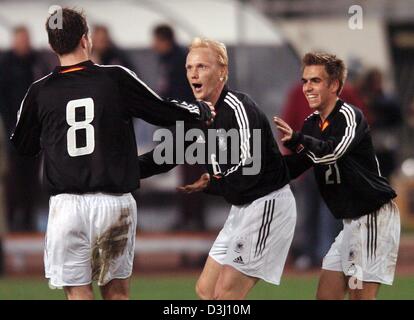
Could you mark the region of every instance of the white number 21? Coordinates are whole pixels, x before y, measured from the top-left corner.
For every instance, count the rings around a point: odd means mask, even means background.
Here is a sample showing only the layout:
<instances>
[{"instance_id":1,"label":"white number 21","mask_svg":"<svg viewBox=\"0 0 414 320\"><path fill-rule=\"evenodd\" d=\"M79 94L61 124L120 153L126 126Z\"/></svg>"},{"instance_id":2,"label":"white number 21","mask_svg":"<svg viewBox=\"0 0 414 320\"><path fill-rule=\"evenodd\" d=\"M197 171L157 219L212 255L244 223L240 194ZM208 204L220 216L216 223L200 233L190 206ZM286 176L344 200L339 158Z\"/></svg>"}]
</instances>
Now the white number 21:
<instances>
[{"instance_id":1,"label":"white number 21","mask_svg":"<svg viewBox=\"0 0 414 320\"><path fill-rule=\"evenodd\" d=\"M71 157L75 157L90 154L94 151L95 145L95 137L94 128L91 124L94 118L94 102L92 98L86 98L82 99L78 99L69 101L66 108L66 120L70 127L67 132L67 148L68 152ZM76 137L76 130L86 130L86 145L82 147L77 148ZM78 108L84 108L85 112L85 119L81 121L76 121L75 115Z\"/></svg>"}]
</instances>

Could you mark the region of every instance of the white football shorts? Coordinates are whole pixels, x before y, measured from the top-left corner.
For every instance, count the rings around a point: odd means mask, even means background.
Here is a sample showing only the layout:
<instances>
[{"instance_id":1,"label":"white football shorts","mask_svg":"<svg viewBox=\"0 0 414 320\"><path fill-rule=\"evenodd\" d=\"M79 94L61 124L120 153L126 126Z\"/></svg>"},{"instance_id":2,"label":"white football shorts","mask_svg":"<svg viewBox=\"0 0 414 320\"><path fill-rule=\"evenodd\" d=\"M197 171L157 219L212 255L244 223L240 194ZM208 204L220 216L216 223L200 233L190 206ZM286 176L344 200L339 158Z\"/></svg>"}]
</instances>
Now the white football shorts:
<instances>
[{"instance_id":1,"label":"white football shorts","mask_svg":"<svg viewBox=\"0 0 414 320\"><path fill-rule=\"evenodd\" d=\"M44 259L45 267L45 275L51 287L76 286L89 284L95 280L101 287L113 279L124 279L130 277L133 265L137 214L136 202L131 194L114 195L99 193L81 195L69 194L59 194L50 198L50 208L45 243Z\"/></svg>"},{"instance_id":2,"label":"white football shorts","mask_svg":"<svg viewBox=\"0 0 414 320\"><path fill-rule=\"evenodd\" d=\"M399 246L400 234L400 221L399 210L392 200L373 213L354 219L347 219L343 220L344 227L335 240L323 261L322 269L341 272L348 276L354 277L360 281L381 283L391 285L393 282Z\"/></svg>"},{"instance_id":3,"label":"white football shorts","mask_svg":"<svg viewBox=\"0 0 414 320\"><path fill-rule=\"evenodd\" d=\"M232 205L228 218L209 252L209 256L222 265L229 265L249 276L259 278L273 284L279 285L282 273L291 243L293 238L296 220L296 205L294 197L288 184L282 188L252 202L241 206Z\"/></svg>"}]
</instances>

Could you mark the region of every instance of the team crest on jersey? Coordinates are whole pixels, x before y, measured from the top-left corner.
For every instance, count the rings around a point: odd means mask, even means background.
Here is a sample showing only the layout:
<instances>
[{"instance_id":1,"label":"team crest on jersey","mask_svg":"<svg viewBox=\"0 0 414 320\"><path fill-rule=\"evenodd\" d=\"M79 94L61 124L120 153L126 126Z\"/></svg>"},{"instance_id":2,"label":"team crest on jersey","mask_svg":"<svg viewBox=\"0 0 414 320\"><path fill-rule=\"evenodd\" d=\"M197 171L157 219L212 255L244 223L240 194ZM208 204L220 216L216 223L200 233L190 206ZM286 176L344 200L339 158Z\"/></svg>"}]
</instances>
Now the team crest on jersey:
<instances>
[{"instance_id":1,"label":"team crest on jersey","mask_svg":"<svg viewBox=\"0 0 414 320\"><path fill-rule=\"evenodd\" d=\"M236 253L240 253L244 250L245 246L245 241L241 239L238 239L235 244L234 249L234 250Z\"/></svg>"}]
</instances>

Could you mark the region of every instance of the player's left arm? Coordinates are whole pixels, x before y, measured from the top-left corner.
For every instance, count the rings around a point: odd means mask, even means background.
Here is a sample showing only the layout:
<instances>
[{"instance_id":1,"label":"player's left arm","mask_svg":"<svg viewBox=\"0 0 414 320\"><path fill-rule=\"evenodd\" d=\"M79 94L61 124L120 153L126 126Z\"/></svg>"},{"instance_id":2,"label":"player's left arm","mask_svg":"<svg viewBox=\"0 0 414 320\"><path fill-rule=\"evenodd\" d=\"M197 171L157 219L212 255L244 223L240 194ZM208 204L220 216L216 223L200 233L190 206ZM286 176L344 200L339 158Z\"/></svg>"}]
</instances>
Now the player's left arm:
<instances>
[{"instance_id":1,"label":"player's left arm","mask_svg":"<svg viewBox=\"0 0 414 320\"><path fill-rule=\"evenodd\" d=\"M138 157L140 173L140 179L144 179L152 176L168 172L169 171L174 168L178 164L171 164L163 163L159 164L155 161L154 156L154 152L156 148L144 154L143 154Z\"/></svg>"},{"instance_id":2,"label":"player's left arm","mask_svg":"<svg viewBox=\"0 0 414 320\"><path fill-rule=\"evenodd\" d=\"M41 149L40 143L41 125L38 115L38 105L34 86L32 85L29 89L24 97L17 115L17 123L14 131L10 139L19 154L27 156L34 156L38 154Z\"/></svg>"},{"instance_id":3,"label":"player's left arm","mask_svg":"<svg viewBox=\"0 0 414 320\"><path fill-rule=\"evenodd\" d=\"M139 162L140 174L140 178L143 179L156 175L168 172L180 163L167 163L164 156L160 157L160 155L165 153L165 144L172 146L171 150L174 156L177 152L177 147L180 143L183 147L184 151L195 140L177 140L177 135L175 131L176 128L170 129L173 130L172 141L165 141L159 144L152 150L138 157ZM189 130L195 128L192 126L184 124L184 131L186 134ZM171 160L176 159L175 155Z\"/></svg>"},{"instance_id":4,"label":"player's left arm","mask_svg":"<svg viewBox=\"0 0 414 320\"><path fill-rule=\"evenodd\" d=\"M284 155L283 157L286 164L288 168L290 178L295 179L305 172L313 166L313 162L307 157L305 153L292 153L294 154Z\"/></svg>"},{"instance_id":5,"label":"player's left arm","mask_svg":"<svg viewBox=\"0 0 414 320\"><path fill-rule=\"evenodd\" d=\"M358 125L358 118L355 112L350 108L346 110L340 110L341 114L336 118L331 131L331 135L324 140L318 139L306 134L306 130L298 131L293 131L288 124L281 119L276 117L273 119L276 125L283 135L282 140L286 146L293 151L299 152L303 152L316 164L329 164L334 163L344 155L359 139L361 134Z\"/></svg>"}]
</instances>

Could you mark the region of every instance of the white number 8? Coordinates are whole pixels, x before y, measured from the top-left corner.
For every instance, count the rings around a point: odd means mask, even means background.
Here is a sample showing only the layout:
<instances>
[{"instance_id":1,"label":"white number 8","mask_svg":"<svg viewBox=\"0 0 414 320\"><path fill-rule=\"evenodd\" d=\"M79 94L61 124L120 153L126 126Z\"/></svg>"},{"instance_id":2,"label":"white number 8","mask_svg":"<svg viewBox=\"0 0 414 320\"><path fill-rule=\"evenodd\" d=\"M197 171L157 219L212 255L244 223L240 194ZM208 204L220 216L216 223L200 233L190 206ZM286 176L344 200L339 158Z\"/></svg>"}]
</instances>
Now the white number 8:
<instances>
[{"instance_id":1,"label":"white number 8","mask_svg":"<svg viewBox=\"0 0 414 320\"><path fill-rule=\"evenodd\" d=\"M73 100L69 101L66 108L66 120L70 127L67 133L67 146L68 152L71 157L75 157L90 154L94 151L95 146L94 127L90 124L93 120L94 116L94 102L92 98L86 98L82 99ZM76 131L82 129L86 130L86 146L77 148L76 139ZM77 108L85 108L85 120L76 122L75 116Z\"/></svg>"}]
</instances>

